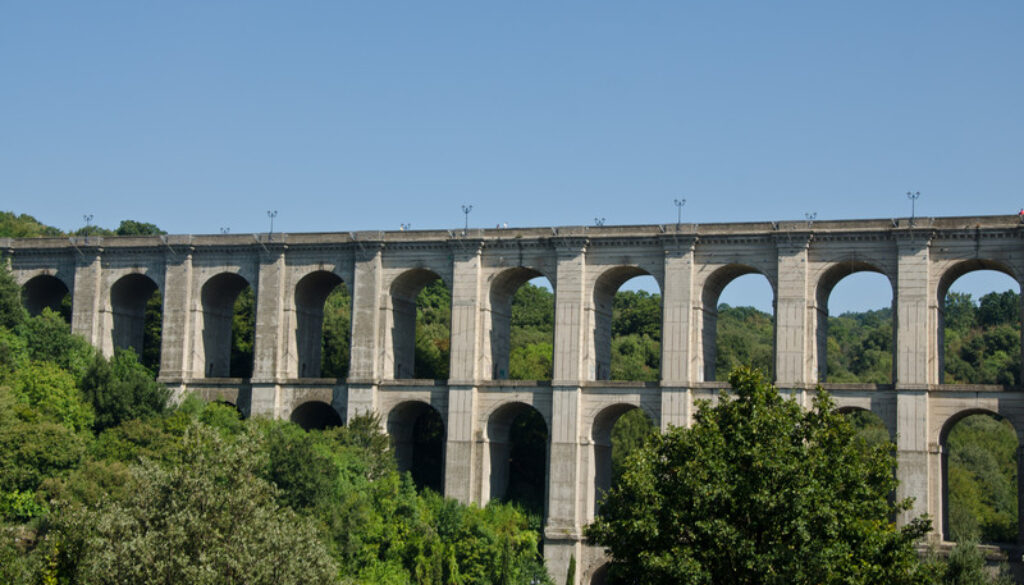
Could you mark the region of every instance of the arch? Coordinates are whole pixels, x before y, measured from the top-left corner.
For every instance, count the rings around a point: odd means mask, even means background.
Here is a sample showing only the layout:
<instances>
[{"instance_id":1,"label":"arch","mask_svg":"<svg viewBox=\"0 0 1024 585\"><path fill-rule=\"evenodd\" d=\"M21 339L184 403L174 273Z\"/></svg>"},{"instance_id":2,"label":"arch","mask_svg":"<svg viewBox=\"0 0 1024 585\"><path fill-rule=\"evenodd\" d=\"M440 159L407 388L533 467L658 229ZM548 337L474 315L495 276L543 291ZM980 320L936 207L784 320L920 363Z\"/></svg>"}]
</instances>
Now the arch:
<instances>
[{"instance_id":1,"label":"arch","mask_svg":"<svg viewBox=\"0 0 1024 585\"><path fill-rule=\"evenodd\" d=\"M508 402L498 407L490 414L486 428L488 447L488 469L483 470L488 482L489 499L513 500L538 512L542 512L547 502L548 445L550 436L547 423L541 413L534 407L522 402Z\"/></svg>"},{"instance_id":2,"label":"arch","mask_svg":"<svg viewBox=\"0 0 1024 585\"><path fill-rule=\"evenodd\" d=\"M145 274L135 273L120 277L110 288L111 334L111 342L114 349L130 348L134 350L143 364L154 369L158 369L162 324L162 320L158 316L162 309L162 304L157 283ZM149 319L161 321L150 325L156 330L147 335L147 307L158 314L149 315Z\"/></svg>"},{"instance_id":3,"label":"arch","mask_svg":"<svg viewBox=\"0 0 1024 585\"><path fill-rule=\"evenodd\" d=\"M610 563L606 563L595 569L590 579L590 585L605 585L608 581L608 575Z\"/></svg>"},{"instance_id":4,"label":"arch","mask_svg":"<svg viewBox=\"0 0 1024 585\"><path fill-rule=\"evenodd\" d=\"M819 276L815 290L816 326L816 355L819 381L829 381L828 357L829 311L829 301L836 286L844 279L854 274L867 272L882 275L889 283L891 295L890 308L895 314L895 288L893 284L893 277L874 264L855 259L849 259L832 265ZM893 317L889 341L889 351L891 362L887 380L881 383L891 383L895 377L895 350L896 322Z\"/></svg>"},{"instance_id":5,"label":"arch","mask_svg":"<svg viewBox=\"0 0 1024 585\"><path fill-rule=\"evenodd\" d=\"M302 378L316 378L321 376L322 368L322 342L325 304L329 295L338 287L343 285L343 280L332 271L318 270L304 276L296 283L294 295L295 322L293 328L293 336L295 347L294 363L290 364L293 375Z\"/></svg>"},{"instance_id":6,"label":"arch","mask_svg":"<svg viewBox=\"0 0 1024 585\"><path fill-rule=\"evenodd\" d=\"M512 377L510 368L511 358L512 305L516 292L525 284L532 279L540 277L550 279L540 271L527 267L513 267L500 272L492 279L489 297L489 334L485 341L489 346L489 352L485 347L484 354L490 356L490 368L484 368L484 375L490 375L490 379L508 379Z\"/></svg>"},{"instance_id":7,"label":"arch","mask_svg":"<svg viewBox=\"0 0 1024 585\"><path fill-rule=\"evenodd\" d=\"M701 324L702 358L703 364L704 380L711 381L716 379L716 361L718 357L717 339L718 311L719 298L726 287L737 278L749 274L759 274L766 278L772 291L772 307L776 306L777 289L775 284L768 275L753 266L737 263L732 263L720 267L710 274L705 281L701 293L701 303L703 316Z\"/></svg>"},{"instance_id":8,"label":"arch","mask_svg":"<svg viewBox=\"0 0 1024 585\"><path fill-rule=\"evenodd\" d=\"M999 543L1012 543L1020 541L1020 465L1020 431L1012 420L988 409L970 408L957 412L945 421L940 429L941 473L942 535L945 540L953 540L967 536L962 530L968 525L977 524L980 534L975 534L982 542ZM975 506L991 506L990 513L982 514L984 525L968 510L959 489L963 485L967 494L981 494L981 499L974 502ZM957 427L963 424L974 426L972 437L956 437Z\"/></svg>"},{"instance_id":9,"label":"arch","mask_svg":"<svg viewBox=\"0 0 1024 585\"><path fill-rule=\"evenodd\" d=\"M1013 281L1018 296L1021 292L1021 285L1012 268L1001 262L985 259L972 259L955 263L944 270L938 279L935 304L937 315L933 322L936 328L937 374L936 378L940 383L947 383L947 365L955 377L961 378L960 382L1001 384L1018 387L1024 380L1024 345L1021 341L1022 330L1020 321L1021 307L1019 303L1016 308L1017 312L1015 324L1016 331L1013 339L1005 339L998 351L1005 351L1004 358L1008 353L1010 361L1002 364L997 368L1000 373L994 375L990 369L987 375L982 375L980 366L976 369L971 367L962 360L948 361L946 337L947 321L947 296L953 284L960 278L972 272L981 271L993 271L1006 275ZM970 351L970 353L979 353L978 362L982 361L979 352ZM1024 297L1020 297L1018 301L1024 301ZM971 299L979 303L980 299ZM962 375L960 370L967 370ZM1009 377L1003 374L1010 372ZM957 319L953 319L954 327Z\"/></svg>"},{"instance_id":10,"label":"arch","mask_svg":"<svg viewBox=\"0 0 1024 585\"><path fill-rule=\"evenodd\" d=\"M650 430L655 431L653 417L642 408L630 403L615 403L605 407L594 416L591 428L591 441L593 468L592 487L588 491L588 520L592 519L599 511L601 499L604 493L612 487L614 479L613 455L616 448L613 439L613 430L622 417L634 411L640 412L650 425Z\"/></svg>"},{"instance_id":11,"label":"arch","mask_svg":"<svg viewBox=\"0 0 1024 585\"><path fill-rule=\"evenodd\" d=\"M393 365L393 375L395 379L415 378L417 307L417 297L426 285L441 278L436 272L423 268L415 268L406 271L394 279L389 290L391 303L389 332L391 337L391 342Z\"/></svg>"},{"instance_id":12,"label":"arch","mask_svg":"<svg viewBox=\"0 0 1024 585\"><path fill-rule=\"evenodd\" d=\"M200 362L204 364L203 374L207 377L226 377L239 372L237 363L233 364L232 354L233 332L233 324L235 313L235 304L242 292L250 286L249 282L237 273L220 273L209 278L201 288L203 353ZM251 356L248 365L251 373Z\"/></svg>"},{"instance_id":13,"label":"arch","mask_svg":"<svg viewBox=\"0 0 1024 585\"><path fill-rule=\"evenodd\" d=\"M65 319L70 322L70 311L62 311L62 307L65 303L65 299L71 295L71 291L66 283L58 277L47 274L40 274L23 283L21 292L23 304L31 315L39 315L45 307L54 311L62 313Z\"/></svg>"},{"instance_id":14,"label":"arch","mask_svg":"<svg viewBox=\"0 0 1024 585\"><path fill-rule=\"evenodd\" d=\"M341 426L344 424L341 416L334 407L326 403L318 401L309 401L300 405L293 410L289 417L290 421L297 424L305 430L323 430L329 428Z\"/></svg>"},{"instance_id":15,"label":"arch","mask_svg":"<svg viewBox=\"0 0 1024 585\"><path fill-rule=\"evenodd\" d=\"M880 415L867 408L852 406L837 407L836 412L849 418L858 431L858 435L869 445L873 445L883 440L890 442L895 442L895 433Z\"/></svg>"},{"instance_id":16,"label":"arch","mask_svg":"<svg viewBox=\"0 0 1024 585\"><path fill-rule=\"evenodd\" d=\"M634 265L624 265L608 268L594 281L593 300L593 314L592 347L593 363L589 372L591 380L612 380L612 323L614 299L622 284L637 276L655 276L644 269ZM655 279L658 283L660 292L661 283Z\"/></svg>"},{"instance_id":17,"label":"arch","mask_svg":"<svg viewBox=\"0 0 1024 585\"><path fill-rule=\"evenodd\" d=\"M446 433L445 425L441 413L428 403L419 401L406 401L395 406L387 416L387 429L394 451L399 472L410 472L414 483L420 488L427 487L442 495L444 491L444 481Z\"/></svg>"}]
</instances>

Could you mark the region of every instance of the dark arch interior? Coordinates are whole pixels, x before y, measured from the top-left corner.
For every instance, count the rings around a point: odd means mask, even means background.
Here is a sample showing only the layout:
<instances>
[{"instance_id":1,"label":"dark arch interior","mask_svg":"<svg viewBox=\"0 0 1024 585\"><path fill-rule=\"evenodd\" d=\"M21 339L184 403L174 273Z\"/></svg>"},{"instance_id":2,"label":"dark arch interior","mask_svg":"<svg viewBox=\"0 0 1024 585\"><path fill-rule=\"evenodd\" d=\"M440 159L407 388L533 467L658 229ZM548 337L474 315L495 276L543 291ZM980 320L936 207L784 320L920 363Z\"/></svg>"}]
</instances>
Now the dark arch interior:
<instances>
[{"instance_id":1,"label":"dark arch interior","mask_svg":"<svg viewBox=\"0 0 1024 585\"><path fill-rule=\"evenodd\" d=\"M520 403L514 403L503 406L491 416L488 427L491 469L490 482L490 497L519 504L532 513L543 514L545 504L547 484L546 480L547 464L548 431L543 416L533 407Z\"/></svg>"},{"instance_id":2,"label":"dark arch interior","mask_svg":"<svg viewBox=\"0 0 1024 585\"><path fill-rule=\"evenodd\" d=\"M944 506L944 536L946 540L974 539L990 543L1013 543L1018 540L1019 526L1018 450L1019 446L1017 432L1006 418L987 412L974 412L963 415L946 426L942 439Z\"/></svg>"},{"instance_id":3,"label":"dark arch interior","mask_svg":"<svg viewBox=\"0 0 1024 585\"><path fill-rule=\"evenodd\" d=\"M322 402L306 402L293 410L290 417L290 421L295 423L306 430L322 430L343 425L342 419L338 412L330 405Z\"/></svg>"},{"instance_id":4,"label":"dark arch interior","mask_svg":"<svg viewBox=\"0 0 1024 585\"><path fill-rule=\"evenodd\" d=\"M619 290L629 281L638 277L651 277L649 273L637 266L620 266L606 271L595 282L594 295L595 328L593 332L595 363L591 378L598 380L656 381L660 378L660 349L662 316L661 295L641 290Z\"/></svg>"},{"instance_id":5,"label":"dark arch interior","mask_svg":"<svg viewBox=\"0 0 1024 585\"><path fill-rule=\"evenodd\" d=\"M767 284L772 306L774 308L774 293L766 277L752 266L732 264L717 269L708 279L702 292L703 319L702 332L704 380L727 380L732 369L741 365L759 368L771 376L774 370L775 317L773 308L770 315L753 306L732 306L720 302L724 289L737 287L748 290Z\"/></svg>"},{"instance_id":6,"label":"dark arch interior","mask_svg":"<svg viewBox=\"0 0 1024 585\"><path fill-rule=\"evenodd\" d=\"M306 276L297 283L295 291L296 325L297 373L299 377L325 377L343 378L347 376L348 368L351 300L346 287L339 276L331 272L317 271Z\"/></svg>"},{"instance_id":7,"label":"dark arch interior","mask_svg":"<svg viewBox=\"0 0 1024 585\"><path fill-rule=\"evenodd\" d=\"M62 315L67 323L71 322L71 295L69 290L62 280L52 275L39 275L26 282L22 287L21 295L23 304L31 315L39 315L44 308L48 308Z\"/></svg>"},{"instance_id":8,"label":"dark arch interior","mask_svg":"<svg viewBox=\"0 0 1024 585\"><path fill-rule=\"evenodd\" d=\"M595 417L592 434L594 449L595 481L594 486L595 510L599 509L603 494L615 485L624 468L625 459L643 444L646 439L658 429L642 409L626 404L618 404L606 408Z\"/></svg>"},{"instance_id":9,"label":"dark arch interior","mask_svg":"<svg viewBox=\"0 0 1024 585\"><path fill-rule=\"evenodd\" d=\"M592 585L606 585L608 582L608 564L605 564L595 570L591 578L590 583Z\"/></svg>"},{"instance_id":10,"label":"dark arch interior","mask_svg":"<svg viewBox=\"0 0 1024 585\"><path fill-rule=\"evenodd\" d=\"M419 489L428 488L443 495L444 485L444 459L446 434L442 417L432 406L421 402L410 402L397 406L388 417L388 432L391 438L399 471L410 473L414 483Z\"/></svg>"},{"instance_id":11,"label":"dark arch interior","mask_svg":"<svg viewBox=\"0 0 1024 585\"><path fill-rule=\"evenodd\" d=\"M449 370L451 310L451 292L436 273L422 268L408 271L397 278L391 288L393 319L392 339L394 362L394 378L399 379L417 378L422 379L447 379Z\"/></svg>"},{"instance_id":12,"label":"dark arch interior","mask_svg":"<svg viewBox=\"0 0 1024 585\"><path fill-rule=\"evenodd\" d=\"M112 285L110 295L113 326L112 335L114 348L131 348L139 357L140 362L156 374L159 370L160 352L162 332L162 299L157 284L147 276L142 274L130 274L121 278Z\"/></svg>"},{"instance_id":13,"label":"dark arch interior","mask_svg":"<svg viewBox=\"0 0 1024 585\"><path fill-rule=\"evenodd\" d=\"M550 380L552 376L554 328L554 295L550 281L539 272L530 268L518 267L504 271L493 280L490 293L490 321L491 379Z\"/></svg>"},{"instance_id":14,"label":"dark arch interior","mask_svg":"<svg viewBox=\"0 0 1024 585\"><path fill-rule=\"evenodd\" d=\"M231 273L222 273L211 278L204 284L201 295L204 314L203 340L206 360L205 373L206 377L226 377L247 378L252 376L255 317L255 294L244 277Z\"/></svg>"},{"instance_id":15,"label":"dark arch interior","mask_svg":"<svg viewBox=\"0 0 1024 585\"><path fill-rule=\"evenodd\" d=\"M895 326L892 287L885 275L871 265L859 262L845 262L834 267L823 275L817 290L817 346L819 379L839 383L864 383L887 384L894 380ZM886 286L890 293L887 305L869 310L839 313L830 304L833 292L840 287L861 291L880 286Z\"/></svg>"},{"instance_id":16,"label":"dark arch interior","mask_svg":"<svg viewBox=\"0 0 1024 585\"><path fill-rule=\"evenodd\" d=\"M941 383L975 384L997 384L1016 387L1022 385L1021 304L1020 286L1005 267L991 262L975 260L961 263L949 270L940 280L939 295L938 341L939 345L939 378Z\"/></svg>"}]
</instances>

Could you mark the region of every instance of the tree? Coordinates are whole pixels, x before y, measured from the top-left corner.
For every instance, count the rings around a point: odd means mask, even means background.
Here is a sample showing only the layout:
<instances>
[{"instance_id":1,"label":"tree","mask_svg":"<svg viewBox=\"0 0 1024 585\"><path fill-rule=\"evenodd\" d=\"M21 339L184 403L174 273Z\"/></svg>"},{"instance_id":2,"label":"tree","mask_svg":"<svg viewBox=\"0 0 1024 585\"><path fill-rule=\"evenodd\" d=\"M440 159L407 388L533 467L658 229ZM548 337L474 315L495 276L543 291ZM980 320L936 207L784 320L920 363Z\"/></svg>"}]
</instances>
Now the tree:
<instances>
[{"instance_id":1,"label":"tree","mask_svg":"<svg viewBox=\"0 0 1024 585\"><path fill-rule=\"evenodd\" d=\"M160 413L164 410L169 396L167 388L153 379L151 372L138 362L136 355L131 349L117 350L114 357L108 361L97 354L90 368L83 378L81 385L83 395L92 405L95 412L95 429L99 431L116 426L124 421Z\"/></svg>"},{"instance_id":2,"label":"tree","mask_svg":"<svg viewBox=\"0 0 1024 585\"><path fill-rule=\"evenodd\" d=\"M157 235L163 235L168 232L162 230L154 224L150 223L140 222L132 220L122 220L119 226L114 233L119 236L134 236Z\"/></svg>"},{"instance_id":3,"label":"tree","mask_svg":"<svg viewBox=\"0 0 1024 585\"><path fill-rule=\"evenodd\" d=\"M675 428L651 440L627 462L627 470L602 504L602 515L585 531L589 539L608 548L613 558L609 573L614 582L663 584L710 583L753 584L926 583L930 575L917 559L913 544L928 531L929 521L918 519L899 529L889 519L898 511L908 509L909 502L890 502L895 485L891 444L867 450L843 415L836 412L829 396L821 392L808 412L792 400L784 400L757 370L737 369L730 377L736 398L723 393L717 406L702 405L693 428Z\"/></svg>"}]
</instances>

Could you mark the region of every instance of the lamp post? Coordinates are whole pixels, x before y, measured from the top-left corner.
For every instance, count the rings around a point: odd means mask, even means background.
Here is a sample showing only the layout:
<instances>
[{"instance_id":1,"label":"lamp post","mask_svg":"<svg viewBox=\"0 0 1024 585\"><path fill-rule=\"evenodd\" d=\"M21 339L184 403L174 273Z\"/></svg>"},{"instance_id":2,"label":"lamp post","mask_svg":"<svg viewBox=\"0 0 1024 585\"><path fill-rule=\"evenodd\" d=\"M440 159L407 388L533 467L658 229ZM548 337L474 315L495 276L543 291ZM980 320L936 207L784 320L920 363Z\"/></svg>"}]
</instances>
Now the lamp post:
<instances>
[{"instance_id":1,"label":"lamp post","mask_svg":"<svg viewBox=\"0 0 1024 585\"><path fill-rule=\"evenodd\" d=\"M915 225L916 200L920 197L921 193L919 192L909 192L909 190L906 194L907 198L911 201L912 205L912 211L910 221L910 227Z\"/></svg>"},{"instance_id":2,"label":"lamp post","mask_svg":"<svg viewBox=\"0 0 1024 585\"><path fill-rule=\"evenodd\" d=\"M473 207L472 205L467 205L463 204L461 207L463 214L464 212L465 220L463 233L464 237L468 231L468 214L472 211Z\"/></svg>"},{"instance_id":3,"label":"lamp post","mask_svg":"<svg viewBox=\"0 0 1024 585\"><path fill-rule=\"evenodd\" d=\"M682 209L688 200L684 199L674 199L674 204L677 208L677 217L676 228L678 232L678 230L681 223L681 217Z\"/></svg>"}]
</instances>

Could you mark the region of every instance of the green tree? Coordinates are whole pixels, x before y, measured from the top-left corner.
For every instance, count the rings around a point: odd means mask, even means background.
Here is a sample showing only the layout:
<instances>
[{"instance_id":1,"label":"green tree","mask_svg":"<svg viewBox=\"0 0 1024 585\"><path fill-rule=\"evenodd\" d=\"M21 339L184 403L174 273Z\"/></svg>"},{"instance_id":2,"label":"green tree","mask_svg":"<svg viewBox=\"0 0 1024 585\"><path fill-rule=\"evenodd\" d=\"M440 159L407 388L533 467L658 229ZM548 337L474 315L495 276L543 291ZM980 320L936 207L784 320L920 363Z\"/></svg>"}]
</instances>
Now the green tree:
<instances>
[{"instance_id":1,"label":"green tree","mask_svg":"<svg viewBox=\"0 0 1024 585\"><path fill-rule=\"evenodd\" d=\"M59 229L49 226L43 224L33 217L26 214L15 215L14 213L4 211L0 213L0 237L13 237L17 238L26 237L57 237L65 235Z\"/></svg>"},{"instance_id":2,"label":"green tree","mask_svg":"<svg viewBox=\"0 0 1024 585\"><path fill-rule=\"evenodd\" d=\"M169 392L166 387L153 379L152 373L139 363L135 354L131 349L117 350L114 357L108 361L98 354L81 382L82 393L95 411L95 429L99 431L116 426L127 420L162 413L169 398Z\"/></svg>"},{"instance_id":3,"label":"green tree","mask_svg":"<svg viewBox=\"0 0 1024 585\"><path fill-rule=\"evenodd\" d=\"M114 231L114 235L123 236L163 235L168 232L162 230L154 224L150 223L140 222L132 220L122 220L118 228Z\"/></svg>"},{"instance_id":4,"label":"green tree","mask_svg":"<svg viewBox=\"0 0 1024 585\"><path fill-rule=\"evenodd\" d=\"M29 317L22 303L21 289L10 273L6 266L7 259L0 255L0 326L13 330L19 326Z\"/></svg>"},{"instance_id":5,"label":"green tree","mask_svg":"<svg viewBox=\"0 0 1024 585\"><path fill-rule=\"evenodd\" d=\"M820 393L809 412L792 400L785 400L756 370L740 369L729 377L736 397L723 393L717 406L703 404L692 428L676 428L655 438L628 461L626 471L604 501L601 516L585 531L589 538L609 549L613 558L609 575L618 582L662 584L695 583L767 584L927 583L929 575L917 558L913 543L928 531L928 521L919 519L898 530L889 520L896 511L908 509L909 502L891 503L894 459L887 444L867 451L857 442L855 431L825 393Z\"/></svg>"}]
</instances>

